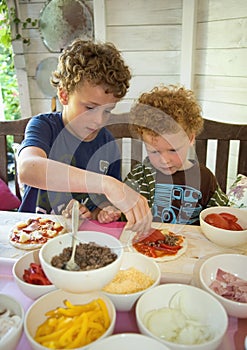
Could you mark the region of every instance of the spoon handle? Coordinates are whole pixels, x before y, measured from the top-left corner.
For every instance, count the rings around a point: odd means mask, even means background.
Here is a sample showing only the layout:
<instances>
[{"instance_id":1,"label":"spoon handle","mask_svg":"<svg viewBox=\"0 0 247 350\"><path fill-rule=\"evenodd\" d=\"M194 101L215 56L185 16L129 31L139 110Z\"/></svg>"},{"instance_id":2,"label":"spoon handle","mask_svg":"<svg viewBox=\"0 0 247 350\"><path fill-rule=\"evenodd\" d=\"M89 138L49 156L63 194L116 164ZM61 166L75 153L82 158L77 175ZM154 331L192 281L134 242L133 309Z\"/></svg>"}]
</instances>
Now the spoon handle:
<instances>
[{"instance_id":1,"label":"spoon handle","mask_svg":"<svg viewBox=\"0 0 247 350\"><path fill-rule=\"evenodd\" d=\"M74 201L72 211L72 245L73 249L72 253L72 257L74 260L75 252L75 240L78 229L79 223L79 203L78 201Z\"/></svg>"}]
</instances>

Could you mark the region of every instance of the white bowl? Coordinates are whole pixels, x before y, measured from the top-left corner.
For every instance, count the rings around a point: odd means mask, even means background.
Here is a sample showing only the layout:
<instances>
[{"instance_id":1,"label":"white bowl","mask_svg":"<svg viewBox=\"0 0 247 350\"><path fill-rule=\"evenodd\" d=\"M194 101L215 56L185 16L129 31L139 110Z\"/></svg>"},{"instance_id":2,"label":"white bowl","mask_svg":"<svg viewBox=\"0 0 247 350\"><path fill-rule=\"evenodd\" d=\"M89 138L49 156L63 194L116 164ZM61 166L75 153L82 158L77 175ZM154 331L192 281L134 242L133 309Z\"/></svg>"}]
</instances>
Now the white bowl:
<instances>
[{"instance_id":1,"label":"white bowl","mask_svg":"<svg viewBox=\"0 0 247 350\"><path fill-rule=\"evenodd\" d=\"M131 310L133 306L139 297L145 292L149 290L160 283L161 276L161 272L159 266L154 260L147 257L139 253L129 252L124 252L120 270L125 270L132 267L144 273L150 277L155 281L151 286L146 289L134 293L126 294L115 294L103 291L103 293L109 297L113 302L115 306L118 311L127 311Z\"/></svg>"},{"instance_id":2,"label":"white bowl","mask_svg":"<svg viewBox=\"0 0 247 350\"><path fill-rule=\"evenodd\" d=\"M39 255L39 250L35 250L29 252L25 254L17 260L13 266L12 272L16 283L22 292L27 296L32 299L36 299L41 296L47 293L56 289L56 288L53 284L49 285L36 285L28 283L23 280L23 276L24 270L29 268L30 267L30 263L33 263L40 264Z\"/></svg>"},{"instance_id":3,"label":"white bowl","mask_svg":"<svg viewBox=\"0 0 247 350\"><path fill-rule=\"evenodd\" d=\"M58 255L62 252L64 248L71 247L72 243L72 236L70 232L61 236L58 236L47 242L40 250L39 256L43 270L49 279L57 288L74 293L80 293L98 290L101 290L105 285L111 281L120 268L123 254L123 247L120 241L111 235L105 233L93 231L79 231L77 234L77 238L78 242L87 243L94 242L101 246L105 246L110 248L112 252L117 254L116 260L106 266L96 269L85 271L70 271L58 268L51 265L51 261L53 257Z\"/></svg>"},{"instance_id":4,"label":"white bowl","mask_svg":"<svg viewBox=\"0 0 247 350\"><path fill-rule=\"evenodd\" d=\"M210 285L216 278L217 271L219 268L226 272L228 272L239 278L243 279L247 282L247 256L238 254L220 254L209 258L203 262L199 270L199 278L201 287L217 299L225 308L229 316L234 316L240 318L247 318L247 303L230 300L224 297L219 295L215 292L209 287Z\"/></svg>"},{"instance_id":5,"label":"white bowl","mask_svg":"<svg viewBox=\"0 0 247 350\"><path fill-rule=\"evenodd\" d=\"M44 350L48 348L35 341L34 338L38 326L42 324L47 318L45 315L46 312L53 310L59 307L65 308L64 300L68 300L70 302L75 305L83 305L89 303L94 300L101 298L105 303L109 314L110 320L110 325L105 332L97 341L112 334L115 326L116 320L116 311L114 306L110 299L106 297L106 296L99 292L95 292L80 294L69 293L65 291L60 290L56 290L41 297L34 302L29 308L26 313L24 321L24 330L28 340L33 350ZM88 345L84 346L78 348L80 349L86 349Z\"/></svg>"},{"instance_id":6,"label":"white bowl","mask_svg":"<svg viewBox=\"0 0 247 350\"><path fill-rule=\"evenodd\" d=\"M7 309L11 311L11 313L16 315L20 317L20 321L17 326L13 328L9 334L1 340L0 341L0 350L15 350L17 346L21 336L23 327L24 317L24 310L21 304L14 298L8 295L1 293L0 294L0 308L4 307L4 309Z\"/></svg>"},{"instance_id":7,"label":"white bowl","mask_svg":"<svg viewBox=\"0 0 247 350\"><path fill-rule=\"evenodd\" d=\"M124 333L112 335L99 341L94 343L90 346L88 350L125 350L128 346L128 349L147 350L169 350L169 348L160 342L154 339L141 334L131 333Z\"/></svg>"},{"instance_id":8,"label":"white bowl","mask_svg":"<svg viewBox=\"0 0 247 350\"><path fill-rule=\"evenodd\" d=\"M175 350L214 350L220 345L227 330L228 322L227 314L225 310L218 300L208 293L199 288L193 286L173 283L169 283L157 286L142 295L137 302L136 307L136 318L138 327L141 333L159 340L169 348ZM155 310L169 307L172 298L176 304L182 305L184 312L200 322L201 324L210 326L214 334L212 339L200 344L187 345L166 340L150 331L146 325L144 319L147 313ZM164 316L162 316L155 328L164 326L166 332L170 324L172 328L175 325L174 320L164 320ZM179 322L182 320L179 317Z\"/></svg>"},{"instance_id":9,"label":"white bowl","mask_svg":"<svg viewBox=\"0 0 247 350\"><path fill-rule=\"evenodd\" d=\"M209 240L218 245L226 247L231 247L238 246L243 244L247 244L247 210L243 209L236 208L230 207L224 207L211 207L203 210L200 214L200 223L201 229L203 233ZM204 221L205 217L209 214L215 213L216 215L223 212L228 213L235 215L238 219L237 223L241 225L244 230L240 231L236 231L223 229L215 227L209 224Z\"/></svg>"}]
</instances>

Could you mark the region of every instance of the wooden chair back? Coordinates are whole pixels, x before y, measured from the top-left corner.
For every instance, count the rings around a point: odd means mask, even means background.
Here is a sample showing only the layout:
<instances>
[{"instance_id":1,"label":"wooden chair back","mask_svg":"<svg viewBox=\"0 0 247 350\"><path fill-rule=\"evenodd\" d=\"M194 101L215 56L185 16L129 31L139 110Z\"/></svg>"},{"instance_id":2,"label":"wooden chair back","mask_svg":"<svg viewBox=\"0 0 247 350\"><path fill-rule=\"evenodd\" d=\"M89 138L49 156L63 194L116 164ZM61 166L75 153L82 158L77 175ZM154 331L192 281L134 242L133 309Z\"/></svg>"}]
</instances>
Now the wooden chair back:
<instances>
[{"instance_id":1,"label":"wooden chair back","mask_svg":"<svg viewBox=\"0 0 247 350\"><path fill-rule=\"evenodd\" d=\"M242 125L230 124L204 119L204 131L196 138L196 152L199 162L206 164L208 148L208 140L217 140L217 146L215 172L216 177L223 191L226 191L229 160L230 140L239 140L239 148L237 164L237 172L247 176L247 125ZM22 119L13 121L0 121L0 178L3 179L8 185L8 171L7 148L7 135L12 135L15 143L19 143L23 140L26 126L28 122L31 118ZM133 167L137 162L141 162L145 155L143 143L133 138L130 133L126 115L119 118L119 122L106 126L108 128L116 139L122 155L124 151L124 140L128 140L128 152L127 156L130 162L130 167ZM21 200L21 195L17 175L15 173L15 193Z\"/></svg>"},{"instance_id":2,"label":"wooden chair back","mask_svg":"<svg viewBox=\"0 0 247 350\"><path fill-rule=\"evenodd\" d=\"M7 141L7 135L13 136L13 143L21 143L24 137L25 129L28 122L31 118L22 119L11 121L0 121L0 178L8 185L8 172ZM17 197L21 199L21 195L17 175L15 170L14 178L15 186L15 193Z\"/></svg>"},{"instance_id":3,"label":"wooden chair back","mask_svg":"<svg viewBox=\"0 0 247 350\"><path fill-rule=\"evenodd\" d=\"M235 140L239 141L239 149L237 159L237 174L247 175L247 125L240 125L224 123L205 119L204 122L204 129L202 133L197 137L196 142L196 152L199 162L200 162L206 165L207 153L209 152L208 141L211 140L216 140L217 142L215 165L215 169L214 173L223 191L226 192L227 186L227 181L229 164L230 154L230 145L231 141Z\"/></svg>"},{"instance_id":4,"label":"wooden chair back","mask_svg":"<svg viewBox=\"0 0 247 350\"><path fill-rule=\"evenodd\" d=\"M247 176L247 164L246 160L247 156L247 125L242 125L230 124L204 119L204 130L197 138L195 148L197 157L200 163L206 165L207 153L210 152L208 140L216 140L217 142L216 161L214 173L223 191L226 193L229 162L230 155L229 153L231 140L239 140L239 148L237 164L237 172ZM120 118L120 123L116 123L108 126L107 128L112 132L113 136L117 139L120 146L120 151L123 152L123 143L124 139L129 139L130 145L130 151L129 155L131 158L131 167L135 165L139 161L143 161L143 146L141 142L136 140L131 137L128 126L127 119L122 122L123 117Z\"/></svg>"}]
</instances>

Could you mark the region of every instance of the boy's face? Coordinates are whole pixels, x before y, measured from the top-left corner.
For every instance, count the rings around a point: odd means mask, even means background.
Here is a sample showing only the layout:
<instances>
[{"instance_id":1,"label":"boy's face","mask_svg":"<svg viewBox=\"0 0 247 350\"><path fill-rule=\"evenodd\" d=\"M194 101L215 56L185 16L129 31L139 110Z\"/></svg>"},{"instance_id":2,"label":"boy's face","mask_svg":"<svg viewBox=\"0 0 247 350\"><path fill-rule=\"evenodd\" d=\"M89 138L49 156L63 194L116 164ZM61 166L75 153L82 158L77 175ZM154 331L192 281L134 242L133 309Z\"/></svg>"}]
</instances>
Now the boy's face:
<instances>
[{"instance_id":1,"label":"boy's face","mask_svg":"<svg viewBox=\"0 0 247 350\"><path fill-rule=\"evenodd\" d=\"M149 134L145 133L143 137L148 155L151 163L154 167L161 172L166 175L171 175L180 170L186 169L192 165L187 158L189 148L193 143L195 138L193 135L190 139L185 132L182 130L175 134L165 134L158 136L153 136Z\"/></svg>"},{"instance_id":2,"label":"boy's face","mask_svg":"<svg viewBox=\"0 0 247 350\"><path fill-rule=\"evenodd\" d=\"M67 91L61 90L59 92L59 98L63 108L62 118L64 123L71 133L80 139L86 141L92 141L97 135L99 131L107 122L109 118L111 110L115 107L115 105L120 99L115 97L110 93L106 94L103 87L98 85L94 86L86 82L82 86L72 93L68 95Z\"/></svg>"}]
</instances>

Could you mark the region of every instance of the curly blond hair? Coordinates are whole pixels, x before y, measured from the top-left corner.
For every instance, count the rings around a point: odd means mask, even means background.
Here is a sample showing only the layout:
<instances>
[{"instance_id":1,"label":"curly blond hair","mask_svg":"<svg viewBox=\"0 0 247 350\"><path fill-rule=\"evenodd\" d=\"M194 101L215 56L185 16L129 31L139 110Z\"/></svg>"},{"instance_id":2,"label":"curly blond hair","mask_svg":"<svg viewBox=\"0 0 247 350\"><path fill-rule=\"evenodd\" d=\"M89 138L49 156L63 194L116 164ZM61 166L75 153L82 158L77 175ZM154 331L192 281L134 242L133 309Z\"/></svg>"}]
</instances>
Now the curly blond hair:
<instances>
[{"instance_id":1,"label":"curly blond hair","mask_svg":"<svg viewBox=\"0 0 247 350\"><path fill-rule=\"evenodd\" d=\"M120 53L112 43L97 43L90 41L84 41L80 39L77 39L63 51L59 58L57 70L52 73L51 84L55 87L65 89L68 94L72 93L86 81L94 85L100 85L104 87L106 93L112 93L114 97L121 98L126 94L129 87L129 81L131 77L129 69L125 64L120 54Z\"/></svg>"},{"instance_id":2,"label":"curly blond hair","mask_svg":"<svg viewBox=\"0 0 247 350\"><path fill-rule=\"evenodd\" d=\"M201 115L201 108L196 99L194 94L191 90L185 89L183 86L170 85L166 86L162 86L154 87L150 92L144 93L138 98L137 103L131 108L130 119L131 121L130 130L133 135L142 139L144 132L151 134L153 136L161 135L167 133L176 133L182 127L189 137L193 134L197 135L203 130L203 119Z\"/></svg>"}]
</instances>

